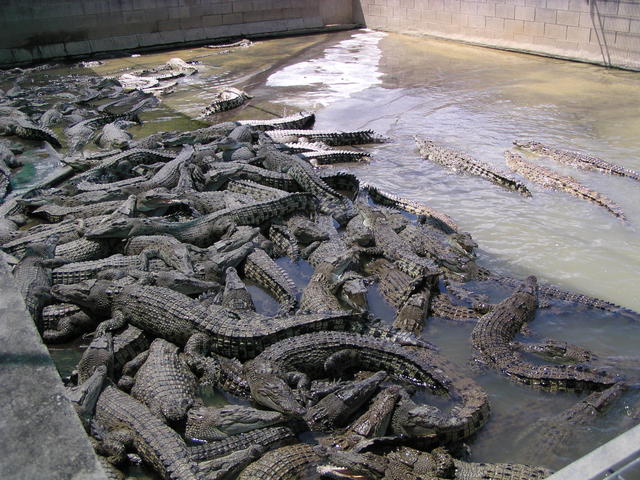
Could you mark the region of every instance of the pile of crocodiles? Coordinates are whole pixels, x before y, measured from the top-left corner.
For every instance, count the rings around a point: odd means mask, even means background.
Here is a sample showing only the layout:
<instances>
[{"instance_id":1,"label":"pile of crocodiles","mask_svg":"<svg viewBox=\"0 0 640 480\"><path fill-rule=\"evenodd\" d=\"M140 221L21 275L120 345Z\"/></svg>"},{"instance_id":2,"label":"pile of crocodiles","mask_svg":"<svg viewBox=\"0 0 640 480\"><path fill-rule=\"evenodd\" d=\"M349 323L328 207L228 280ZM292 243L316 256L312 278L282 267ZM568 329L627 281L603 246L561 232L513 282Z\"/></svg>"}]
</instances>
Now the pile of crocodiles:
<instances>
[{"instance_id":1,"label":"pile of crocodiles","mask_svg":"<svg viewBox=\"0 0 640 480\"><path fill-rule=\"evenodd\" d=\"M62 173L1 204L0 246L45 344L67 343L84 335L92 338L68 383L68 393L109 478L123 478L128 464L139 460L165 479L261 479L338 478L397 479L543 479L552 473L547 468L519 464L469 463L466 444L490 419L489 397L483 389L420 336L429 317L474 324L470 340L478 365L498 371L505 379L543 389L587 392L574 408L551 422L556 429L541 439L541 450L551 450L569 437L573 422L583 424L624 393L629 384L619 371L592 363L594 353L559 340L532 338L526 327L549 301L567 311L586 307L639 322L640 314L602 300L538 284L534 276L521 280L494 274L476 263L476 243L447 215L359 180L354 174L315 168L317 164L359 160L367 156L348 147L384 140L372 131L312 131L314 115L305 111L282 119L231 121L189 131L161 132L125 143L120 150L76 155L100 127L134 119L149 105L148 95L123 90L116 80L94 81L78 102L54 106L55 113L26 111L19 87L2 95L4 134L43 141L66 151ZM421 155L455 169L472 172L526 195L527 186L467 156L425 140L418 140ZM637 179L638 175L589 157L518 143L558 159ZM368 297L374 287L395 314L392 323L379 320L369 312ZM558 176L553 182L622 216L610 201ZM71 126L64 142L43 124L57 112L62 123L80 119L82 110L96 115ZM508 165L533 179L556 177L509 152ZM225 392L228 406L207 407L200 395L203 384ZM492 305L476 288L482 284L495 284L505 292L501 301ZM93 105L108 98L128 106L122 114L100 112ZM269 315L253 298L254 288L265 290L277 305ZM312 270L306 283L294 283L295 269L303 265Z\"/></svg>"}]
</instances>

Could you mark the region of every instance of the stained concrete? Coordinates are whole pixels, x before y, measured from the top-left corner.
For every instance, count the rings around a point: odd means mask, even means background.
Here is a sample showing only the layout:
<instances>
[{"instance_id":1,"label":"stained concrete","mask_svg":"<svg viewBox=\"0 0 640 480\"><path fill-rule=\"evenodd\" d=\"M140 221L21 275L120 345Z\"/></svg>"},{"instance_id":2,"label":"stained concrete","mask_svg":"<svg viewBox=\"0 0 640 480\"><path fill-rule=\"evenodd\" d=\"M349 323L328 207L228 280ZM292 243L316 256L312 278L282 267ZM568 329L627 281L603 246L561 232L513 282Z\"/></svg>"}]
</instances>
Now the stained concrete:
<instances>
[{"instance_id":1,"label":"stained concrete","mask_svg":"<svg viewBox=\"0 0 640 480\"><path fill-rule=\"evenodd\" d=\"M4 480L17 480L46 478L52 480L106 480L106 476L99 465L80 422L71 404L64 395L64 387L46 348L42 342L33 322L26 310L24 302L16 287L8 265L0 259L0 366L0 477Z\"/></svg>"}]
</instances>

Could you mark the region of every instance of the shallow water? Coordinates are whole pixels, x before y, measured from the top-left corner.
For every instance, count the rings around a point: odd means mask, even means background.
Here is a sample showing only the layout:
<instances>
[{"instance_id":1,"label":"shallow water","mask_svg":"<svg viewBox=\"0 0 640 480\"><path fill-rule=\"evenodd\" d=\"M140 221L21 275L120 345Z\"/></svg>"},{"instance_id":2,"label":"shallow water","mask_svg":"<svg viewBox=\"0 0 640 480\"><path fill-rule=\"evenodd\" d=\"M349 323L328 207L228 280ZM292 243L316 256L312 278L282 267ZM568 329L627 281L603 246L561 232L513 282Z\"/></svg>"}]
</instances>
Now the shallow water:
<instances>
[{"instance_id":1,"label":"shallow water","mask_svg":"<svg viewBox=\"0 0 640 480\"><path fill-rule=\"evenodd\" d=\"M580 171L532 155L525 158L570 176L619 203L629 222L623 223L599 207L566 194L544 189L525 180L534 196L528 199L476 177L456 175L419 157L413 135L430 138L466 152L506 172L503 153L515 138L530 138L562 148L580 150L631 169L640 170L640 74L396 34L362 31L262 41L247 49L236 49L227 54L201 48L109 60L89 74L118 75L127 70L160 64L172 57L201 61L200 73L187 79L153 111L142 114L146 124L129 130L137 137L159 130L196 128L203 123L195 119L221 85L235 85L255 97L240 109L222 114L208 122L245 118L270 118L304 109L316 111L316 129L371 129L390 138L388 143L362 147L374 157L367 165L343 166L364 180L447 213L479 243L479 264L499 272L519 276L533 274L546 281L640 311L640 184L628 179ZM608 413L580 431L579 440L554 456L536 456L535 437L523 434L527 426L539 418L560 412L584 396L576 393L545 393L512 383L497 374L471 371L470 325L458 325L438 319L430 319L423 335L461 368L476 378L490 394L492 418L470 443L472 460L478 461L539 463L557 469L633 425L629 415L638 396L635 390L626 395ZM638 355L640 326L606 314L584 311L560 314L554 306L540 310L531 328L538 335L567 340L593 349L599 356ZM389 322L394 312L376 298L375 286L369 296L373 312ZM258 305L269 313L278 307L256 287L250 288ZM307 268L294 279L304 284L310 273ZM299 266L280 261L287 271L296 272Z\"/></svg>"}]
</instances>

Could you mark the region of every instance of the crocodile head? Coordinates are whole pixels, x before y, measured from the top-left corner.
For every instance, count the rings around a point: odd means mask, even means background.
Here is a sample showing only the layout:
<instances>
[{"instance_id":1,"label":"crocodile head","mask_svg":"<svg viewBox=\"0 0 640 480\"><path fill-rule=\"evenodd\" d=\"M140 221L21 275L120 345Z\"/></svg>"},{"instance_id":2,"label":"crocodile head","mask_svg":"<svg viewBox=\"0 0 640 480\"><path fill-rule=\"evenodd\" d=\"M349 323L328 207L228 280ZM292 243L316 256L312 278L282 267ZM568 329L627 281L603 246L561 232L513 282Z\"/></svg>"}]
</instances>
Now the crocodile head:
<instances>
[{"instance_id":1,"label":"crocodile head","mask_svg":"<svg viewBox=\"0 0 640 480\"><path fill-rule=\"evenodd\" d=\"M273 411L261 410L246 406L238 405L226 405L220 408L205 407L192 409L188 412L185 435L194 439L210 441L219 440L229 436L285 422L287 418L282 413Z\"/></svg>"},{"instance_id":2,"label":"crocodile head","mask_svg":"<svg viewBox=\"0 0 640 480\"><path fill-rule=\"evenodd\" d=\"M58 284L51 287L51 293L57 299L63 302L73 303L79 306L87 309L101 316L106 316L110 315L113 295L115 293L114 286L111 281L97 280L89 280L79 283L66 285L62 284Z\"/></svg>"},{"instance_id":3,"label":"crocodile head","mask_svg":"<svg viewBox=\"0 0 640 480\"><path fill-rule=\"evenodd\" d=\"M91 376L81 384L75 387L66 389L66 396L71 402L86 429L89 428L90 421L93 416L96 404L102 390L104 384L107 379L108 368L104 365L100 365L95 370Z\"/></svg>"},{"instance_id":4,"label":"crocodile head","mask_svg":"<svg viewBox=\"0 0 640 480\"><path fill-rule=\"evenodd\" d=\"M522 149L528 150L534 152L540 150L542 145L539 143L534 141L526 140L521 140L517 139L512 142L514 146L515 146Z\"/></svg>"},{"instance_id":5,"label":"crocodile head","mask_svg":"<svg viewBox=\"0 0 640 480\"><path fill-rule=\"evenodd\" d=\"M330 449L327 451L329 464L322 465L316 468L323 478L338 479L354 479L381 478L388 472L389 466L388 462L385 457L380 456L370 453L357 453L353 451L344 451L336 449Z\"/></svg>"},{"instance_id":6,"label":"crocodile head","mask_svg":"<svg viewBox=\"0 0 640 480\"><path fill-rule=\"evenodd\" d=\"M146 212L155 210L159 208L163 208L184 203L175 193L171 193L167 188L155 188L144 192L138 193L136 197L136 209L139 211Z\"/></svg>"},{"instance_id":7,"label":"crocodile head","mask_svg":"<svg viewBox=\"0 0 640 480\"><path fill-rule=\"evenodd\" d=\"M251 361L244 364L244 370L253 399L261 405L293 417L302 417L307 410L299 404L292 390L279 374L269 365Z\"/></svg>"},{"instance_id":8,"label":"crocodile head","mask_svg":"<svg viewBox=\"0 0 640 480\"><path fill-rule=\"evenodd\" d=\"M125 217L111 219L98 225L85 233L85 237L89 239L104 238L126 238L138 235L144 235L143 231L145 231L143 224L144 219Z\"/></svg>"}]
</instances>

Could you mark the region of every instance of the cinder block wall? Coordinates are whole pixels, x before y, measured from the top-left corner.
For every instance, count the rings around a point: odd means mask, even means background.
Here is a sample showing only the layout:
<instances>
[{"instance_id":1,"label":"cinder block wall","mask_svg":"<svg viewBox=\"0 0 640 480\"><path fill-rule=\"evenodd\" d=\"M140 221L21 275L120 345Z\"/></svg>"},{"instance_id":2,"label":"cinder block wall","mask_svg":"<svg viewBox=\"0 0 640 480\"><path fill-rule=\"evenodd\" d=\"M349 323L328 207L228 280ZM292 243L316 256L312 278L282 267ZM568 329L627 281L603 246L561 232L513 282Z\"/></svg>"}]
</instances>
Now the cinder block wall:
<instances>
[{"instance_id":1,"label":"cinder block wall","mask_svg":"<svg viewBox=\"0 0 640 480\"><path fill-rule=\"evenodd\" d=\"M406 33L424 34L485 45L640 70L640 0L361 0L356 16L370 28Z\"/></svg>"},{"instance_id":2,"label":"cinder block wall","mask_svg":"<svg viewBox=\"0 0 640 480\"><path fill-rule=\"evenodd\" d=\"M298 32L322 27L329 24L352 22L352 0L114 0L1 0L0 15L0 65L13 65L52 58L100 53L121 50L132 50L156 46L166 46L251 35Z\"/></svg>"}]
</instances>

